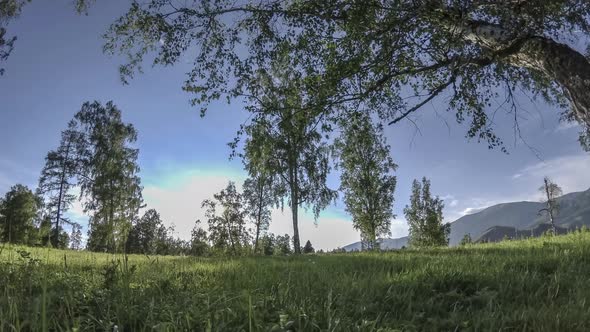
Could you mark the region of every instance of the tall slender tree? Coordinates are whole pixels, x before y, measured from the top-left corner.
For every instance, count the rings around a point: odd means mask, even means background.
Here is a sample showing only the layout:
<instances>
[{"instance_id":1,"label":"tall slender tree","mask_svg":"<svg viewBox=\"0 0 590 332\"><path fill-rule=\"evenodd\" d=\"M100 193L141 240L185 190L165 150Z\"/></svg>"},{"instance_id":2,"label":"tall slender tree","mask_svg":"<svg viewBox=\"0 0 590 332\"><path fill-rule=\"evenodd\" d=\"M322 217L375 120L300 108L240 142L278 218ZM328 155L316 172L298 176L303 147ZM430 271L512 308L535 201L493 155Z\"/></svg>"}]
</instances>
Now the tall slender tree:
<instances>
[{"instance_id":1,"label":"tall slender tree","mask_svg":"<svg viewBox=\"0 0 590 332\"><path fill-rule=\"evenodd\" d=\"M81 226L78 224L74 224L72 228L72 232L70 238L70 245L71 249L75 250L79 250L82 249L82 237Z\"/></svg>"},{"instance_id":2,"label":"tall slender tree","mask_svg":"<svg viewBox=\"0 0 590 332\"><path fill-rule=\"evenodd\" d=\"M254 252L258 254L259 248L259 242L260 236L264 234L268 229L271 219L271 207L276 204L276 197L273 192L273 177L272 177L266 173L256 173L244 181L243 188L243 197L247 214L254 223Z\"/></svg>"},{"instance_id":3,"label":"tall slender tree","mask_svg":"<svg viewBox=\"0 0 590 332\"><path fill-rule=\"evenodd\" d=\"M547 213L553 234L556 235L557 233L555 223L555 217L558 212L559 208L559 204L557 198L563 194L562 190L557 184L552 181L548 177L544 177L543 184L538 190L543 194L544 198L545 208L541 209L538 213Z\"/></svg>"},{"instance_id":4,"label":"tall slender tree","mask_svg":"<svg viewBox=\"0 0 590 332\"><path fill-rule=\"evenodd\" d=\"M81 157L81 169L80 184L82 196L86 198L84 205L85 211L91 212L89 234L87 246L92 251L124 251L127 235L142 203L142 199L140 179L138 175L139 169L137 164L138 150L129 146L137 139L137 132L133 126L122 121L121 112L111 101L103 106L97 101L84 103L80 111L76 114L75 119L85 139L85 150Z\"/></svg>"},{"instance_id":5,"label":"tall slender tree","mask_svg":"<svg viewBox=\"0 0 590 332\"><path fill-rule=\"evenodd\" d=\"M46 207L50 217L53 221L53 225L51 236L51 242L54 247L58 246L58 242L62 226L61 223L71 224L70 220L64 216L72 203L77 197L71 193L71 189L75 186L75 177L80 167L80 154L85 148L83 134L76 129L76 122L72 120L68 123L68 128L62 132L60 144L57 149L49 152L45 159L45 165L41 172L38 189L39 193L47 198Z\"/></svg>"},{"instance_id":6,"label":"tall slender tree","mask_svg":"<svg viewBox=\"0 0 590 332\"><path fill-rule=\"evenodd\" d=\"M320 212L335 199L337 193L326 185L330 167L329 149L324 135L331 131L331 127L325 120L321 105L310 102L312 93L303 89L306 78L302 72L297 70L297 60L290 58L285 49L281 57L275 63L271 71L258 73L258 78L262 83L259 90L255 91L249 110L255 115L251 122L243 129L247 136L243 155L247 163L255 163L258 172L275 175L276 179L273 192L276 197L287 200L292 212L293 234L294 253L301 254L298 211L300 206L311 207L317 220ZM256 162L263 155L265 162Z\"/></svg>"},{"instance_id":7,"label":"tall slender tree","mask_svg":"<svg viewBox=\"0 0 590 332\"><path fill-rule=\"evenodd\" d=\"M342 170L340 190L344 192L344 200L347 212L351 214L354 227L360 231L363 242L368 250L378 249L377 237L390 234L391 219L395 217L393 213L394 194L396 183L396 178L392 173L397 167L390 156L390 149L383 136L381 126L375 126L367 114L354 113L343 126L342 137L338 140L336 145L339 156L339 166Z\"/></svg>"},{"instance_id":8,"label":"tall slender tree","mask_svg":"<svg viewBox=\"0 0 590 332\"><path fill-rule=\"evenodd\" d=\"M444 206L442 200L438 197L432 197L430 190L430 181L424 177L421 182L414 180L412 186L412 194L410 200L410 205L404 208L404 212L409 225L409 242L411 246L420 248L421 247L444 246L448 245L450 232L450 224L443 224L443 216L442 211Z\"/></svg>"}]
</instances>

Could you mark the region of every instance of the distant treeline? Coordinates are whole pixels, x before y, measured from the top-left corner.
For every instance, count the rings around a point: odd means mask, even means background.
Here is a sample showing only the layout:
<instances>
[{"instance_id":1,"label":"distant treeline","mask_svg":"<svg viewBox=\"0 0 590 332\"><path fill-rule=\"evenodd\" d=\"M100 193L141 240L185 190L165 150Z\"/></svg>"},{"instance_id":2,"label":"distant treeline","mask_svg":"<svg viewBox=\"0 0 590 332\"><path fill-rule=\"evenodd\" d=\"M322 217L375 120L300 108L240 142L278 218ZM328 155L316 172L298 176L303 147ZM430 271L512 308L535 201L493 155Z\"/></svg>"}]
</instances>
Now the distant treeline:
<instances>
[{"instance_id":1,"label":"distant treeline","mask_svg":"<svg viewBox=\"0 0 590 332\"><path fill-rule=\"evenodd\" d=\"M375 125L366 113L351 113L347 122L341 124L341 134L330 145L316 130L318 123L308 122L312 114L295 113L296 108L276 110L276 117L253 120L239 135L246 135L243 152L237 152L237 142L231 145L233 154L241 156L248 176L239 192L235 183L230 181L225 189L200 203L206 220L197 220L188 241L176 237L174 227L166 227L155 209L146 209L143 199L138 160L139 149L134 148L138 133L133 125L123 122L121 112L111 101L104 105L96 101L84 103L64 130L57 148L47 153L37 189L33 191L22 185L14 185L0 202L0 234L3 242L80 249L102 252L117 252L165 255L205 255L212 254L239 255L251 253L268 255L315 252L310 242L301 245L298 229L298 207L311 208L315 218L342 193L347 212L351 215L353 226L360 232L364 250L379 250L378 238L390 233L396 178L392 173L398 166L393 162L380 125ZM410 244L417 247L447 245L449 226L443 223L443 200L431 195L429 179L413 182L411 204L403 210L410 227ZM268 234L272 209L286 205L291 209L293 221L293 236ZM89 219L86 238L82 234L82 227L66 213L77 199ZM328 188L326 183L333 162L341 171L339 191ZM287 85L286 73L275 72Z\"/></svg>"}]
</instances>

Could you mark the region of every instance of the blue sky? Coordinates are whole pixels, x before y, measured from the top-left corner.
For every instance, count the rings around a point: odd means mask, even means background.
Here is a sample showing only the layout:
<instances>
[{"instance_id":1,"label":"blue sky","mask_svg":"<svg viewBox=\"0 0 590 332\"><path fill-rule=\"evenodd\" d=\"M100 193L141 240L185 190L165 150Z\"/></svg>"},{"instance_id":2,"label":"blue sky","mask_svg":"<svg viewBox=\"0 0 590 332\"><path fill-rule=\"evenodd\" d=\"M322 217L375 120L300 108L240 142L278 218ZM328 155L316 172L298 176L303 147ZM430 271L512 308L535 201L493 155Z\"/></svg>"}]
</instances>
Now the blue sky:
<instances>
[{"instance_id":1,"label":"blue sky","mask_svg":"<svg viewBox=\"0 0 590 332\"><path fill-rule=\"evenodd\" d=\"M10 24L9 32L18 36L15 50L4 66L7 72L0 79L0 174L0 195L16 182L35 187L45 154L58 144L60 132L86 100L113 101L122 110L125 121L133 123L139 133L137 145L140 149L139 159L146 203L160 211L166 223L175 223L179 236L187 238L195 220L202 217L200 202L222 188L230 180L241 182L245 177L239 160L228 161L229 150L227 145L246 116L240 103L212 105L206 117L201 119L196 108L189 106L189 95L181 90L181 85L190 66L188 62L172 67L147 68L126 86L120 83L117 67L124 59L103 55L101 36L113 19L124 12L128 2L116 0L97 2L87 17L75 15L71 1L34 1L25 7L22 16ZM559 125L557 111L541 102L531 103L528 97L520 95L518 99L521 112L521 132L527 143L538 152L533 151L514 136L512 115L499 115L493 120L497 125L497 132L504 140L511 154L487 149L487 145L465 140L466 127L455 123L453 114L448 114L440 101L433 102L413 118L419 128L408 122L385 128L393 159L398 163L395 211L398 217L392 224L393 237L406 235L407 229L402 210L408 200L412 179L426 176L432 180L432 190L446 200L445 220L452 221L464 214L500 202L538 199L536 191L544 174L550 176L568 192L590 188L590 157L576 144L577 132L576 127ZM304 213L301 222L302 240L310 239L317 248L333 248L358 240L359 236L352 228L350 220L340 203L324 211L316 225L309 213ZM273 212L272 232L291 233L289 210ZM74 206L71 214L84 221L80 206Z\"/></svg>"}]
</instances>

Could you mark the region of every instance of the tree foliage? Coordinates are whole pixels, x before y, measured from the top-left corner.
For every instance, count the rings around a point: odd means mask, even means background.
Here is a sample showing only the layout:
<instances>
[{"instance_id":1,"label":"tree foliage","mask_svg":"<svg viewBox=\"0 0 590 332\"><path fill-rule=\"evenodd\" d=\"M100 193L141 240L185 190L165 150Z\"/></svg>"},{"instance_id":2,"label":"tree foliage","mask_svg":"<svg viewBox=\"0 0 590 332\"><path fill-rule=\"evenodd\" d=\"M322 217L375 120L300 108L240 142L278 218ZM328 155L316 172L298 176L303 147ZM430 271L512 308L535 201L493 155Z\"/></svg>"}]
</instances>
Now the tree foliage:
<instances>
[{"instance_id":1,"label":"tree foliage","mask_svg":"<svg viewBox=\"0 0 590 332\"><path fill-rule=\"evenodd\" d=\"M64 215L77 197L70 192L76 184L75 180L80 168L80 157L84 152L85 147L83 134L77 130L75 121L70 121L67 129L62 132L60 144L58 148L49 152L45 159L45 165L42 170L39 181L38 192L42 195L46 197L46 202L45 207L49 216L53 222L51 241L53 246L58 246L59 239L63 223L72 225L72 222Z\"/></svg>"},{"instance_id":2,"label":"tree foliage","mask_svg":"<svg viewBox=\"0 0 590 332\"><path fill-rule=\"evenodd\" d=\"M119 251L123 250L128 233L142 203L140 179L138 175L139 169L137 164L138 150L129 146L137 139L137 133L133 126L122 121L120 110L110 101L104 106L97 102L86 102L75 116L78 126L78 130L84 135L84 151L81 158L81 176L79 177L82 196L85 197L84 206L86 212L91 212L89 236L87 246L90 250L99 251Z\"/></svg>"},{"instance_id":3,"label":"tree foliage","mask_svg":"<svg viewBox=\"0 0 590 332\"><path fill-rule=\"evenodd\" d=\"M36 195L26 186L18 184L11 187L10 189L0 201L0 226L2 242L7 242L19 244L34 244L37 238L38 232L35 224L39 215L39 210L42 203L41 199Z\"/></svg>"},{"instance_id":4,"label":"tree foliage","mask_svg":"<svg viewBox=\"0 0 590 332\"><path fill-rule=\"evenodd\" d=\"M248 229L246 227L246 221L242 195L237 190L234 182L229 182L226 188L215 194L212 200L207 199L202 202L202 208L206 209L205 215L207 219L209 232L209 239L214 249L236 255L241 253L244 246L248 245L249 237Z\"/></svg>"},{"instance_id":5,"label":"tree foliage","mask_svg":"<svg viewBox=\"0 0 590 332\"><path fill-rule=\"evenodd\" d=\"M6 28L9 22L19 16L23 6L31 0L0 0L0 64L7 60L14 48L14 45L17 39L17 36L8 36ZM0 76L4 75L5 69L0 67Z\"/></svg>"},{"instance_id":6,"label":"tree foliage","mask_svg":"<svg viewBox=\"0 0 590 332\"><path fill-rule=\"evenodd\" d=\"M73 224L72 230L70 238L70 248L74 250L81 250L82 248L82 235L81 226L77 224Z\"/></svg>"},{"instance_id":7,"label":"tree foliage","mask_svg":"<svg viewBox=\"0 0 590 332\"><path fill-rule=\"evenodd\" d=\"M292 242L290 237L287 233L283 235L278 235L275 237L274 246L274 254L277 255L287 255L292 254L294 250L292 248ZM297 253L300 253L300 249L299 252Z\"/></svg>"},{"instance_id":8,"label":"tree foliage","mask_svg":"<svg viewBox=\"0 0 590 332\"><path fill-rule=\"evenodd\" d=\"M154 55L152 64L169 66L184 60L188 54L194 54L194 66L187 74L184 89L194 94L193 103L206 111L208 103L226 97L230 99L243 95L255 95L259 71L267 71L282 49L288 49L293 58L299 59L300 70L312 76L304 83L309 87L314 86L317 100L330 100L323 110L333 114L344 108L356 108L358 102L364 103L390 124L400 121L435 99L447 104L448 110L454 113L458 122L468 122L467 137L487 142L490 147L502 146L501 140L494 134L492 118L495 101L516 119L519 109L514 101L514 91L523 90L552 104L563 111L564 121L576 121L582 125L581 142L588 145L590 130L590 98L586 92L590 86L590 64L585 56L571 46L578 42L584 46L590 45L587 39L575 39L576 33L590 35L590 3L585 0L531 0L527 1L437 0L399 1L302 0L294 1L272 0L259 2L210 0L176 3L158 0L151 0L144 3L133 2L127 13L114 22L107 34L106 51L126 54L130 60L119 69L124 82L139 71L147 54ZM570 46L561 43L572 39Z\"/></svg>"},{"instance_id":9,"label":"tree foliage","mask_svg":"<svg viewBox=\"0 0 590 332\"><path fill-rule=\"evenodd\" d=\"M308 240L303 248L303 252L304 254L315 253L315 249L313 247L310 241Z\"/></svg>"},{"instance_id":10,"label":"tree foliage","mask_svg":"<svg viewBox=\"0 0 590 332\"><path fill-rule=\"evenodd\" d=\"M344 125L342 136L336 145L339 156L339 165L342 170L340 190L344 192L344 202L346 206L346 211L351 214L354 227L360 231L363 240L369 250L378 249L377 240L379 236L390 234L391 219L394 218L393 208L396 179L391 173L397 168L390 155L390 149L385 140L382 133L382 127L373 125L371 119L365 114L354 113Z\"/></svg>"},{"instance_id":11,"label":"tree foliage","mask_svg":"<svg viewBox=\"0 0 590 332\"><path fill-rule=\"evenodd\" d=\"M155 209L150 209L145 212L143 216L134 222L127 238L126 248L128 253L138 253L152 255L158 253L158 243L162 236L158 234L166 233L166 229L162 222L160 215Z\"/></svg>"},{"instance_id":12,"label":"tree foliage","mask_svg":"<svg viewBox=\"0 0 590 332\"><path fill-rule=\"evenodd\" d=\"M473 241L470 234L469 233L465 234L461 240L459 245L462 246L463 246L474 243L473 242Z\"/></svg>"},{"instance_id":13,"label":"tree foliage","mask_svg":"<svg viewBox=\"0 0 590 332\"><path fill-rule=\"evenodd\" d=\"M421 182L414 180L412 186L412 194L410 198L410 205L404 208L404 213L409 225L409 244L413 247L421 247L444 246L448 245L450 232L450 224L443 224L443 216L442 211L444 206L442 200L438 197L432 197L430 190L430 181L424 177Z\"/></svg>"},{"instance_id":14,"label":"tree foliage","mask_svg":"<svg viewBox=\"0 0 590 332\"><path fill-rule=\"evenodd\" d=\"M276 204L276 196L273 192L273 184L274 178L266 173L262 172L256 172L247 179L246 179L243 185L243 191L244 207L248 216L254 222L254 252L258 254L259 248L259 242L260 236L264 234L268 229L271 219L271 212L270 208Z\"/></svg>"},{"instance_id":15,"label":"tree foliage","mask_svg":"<svg viewBox=\"0 0 590 332\"><path fill-rule=\"evenodd\" d=\"M298 66L298 61L283 53L281 59L276 61L270 72L259 72L258 77L260 84L252 99L252 103L248 108L254 115L250 122L241 131L247 135L243 155L247 165L257 172L275 175L272 193L279 199L286 199L291 209L294 233L293 237L295 253L300 253L300 239L298 227L298 210L300 206L310 207L317 219L320 212L336 198L336 192L327 187L326 183L330 168L329 150L325 136L331 131L331 127L326 121L319 105L309 104L314 94L306 90L303 82L307 79L302 72L292 69Z\"/></svg>"},{"instance_id":16,"label":"tree foliage","mask_svg":"<svg viewBox=\"0 0 590 332\"><path fill-rule=\"evenodd\" d=\"M190 254L194 256L204 256L209 252L209 248L207 232L200 226L201 221L197 220L191 232L190 249Z\"/></svg>"}]
</instances>

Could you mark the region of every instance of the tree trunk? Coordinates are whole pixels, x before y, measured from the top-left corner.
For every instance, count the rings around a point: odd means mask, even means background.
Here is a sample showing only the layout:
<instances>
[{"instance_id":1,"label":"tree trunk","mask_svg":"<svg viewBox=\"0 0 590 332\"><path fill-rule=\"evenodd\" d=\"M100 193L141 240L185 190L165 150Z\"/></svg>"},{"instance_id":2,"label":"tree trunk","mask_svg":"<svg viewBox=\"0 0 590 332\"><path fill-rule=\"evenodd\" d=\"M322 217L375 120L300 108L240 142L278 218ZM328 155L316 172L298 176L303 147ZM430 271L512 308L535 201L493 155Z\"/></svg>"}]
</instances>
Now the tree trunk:
<instances>
[{"instance_id":1,"label":"tree trunk","mask_svg":"<svg viewBox=\"0 0 590 332\"><path fill-rule=\"evenodd\" d=\"M296 165L291 165L293 166L290 171L290 177L291 183L290 182L291 197L291 204L293 227L293 240L294 250L295 254L300 254L301 252L299 233L298 226L298 202L299 198L298 191L297 169Z\"/></svg>"},{"instance_id":2,"label":"tree trunk","mask_svg":"<svg viewBox=\"0 0 590 332\"><path fill-rule=\"evenodd\" d=\"M292 192L291 199L292 197L291 207L292 211L293 227L294 233L293 238L294 250L295 254L300 254L301 252L299 233L298 226L298 205L297 200L298 198L297 189L293 190L292 188Z\"/></svg>"},{"instance_id":3,"label":"tree trunk","mask_svg":"<svg viewBox=\"0 0 590 332\"><path fill-rule=\"evenodd\" d=\"M301 250L299 233L298 226L298 216L299 194L299 186L297 173L298 167L296 146L290 143L291 148L289 162L289 174L291 197L291 204L293 227L293 236L294 254L301 254Z\"/></svg>"},{"instance_id":4,"label":"tree trunk","mask_svg":"<svg viewBox=\"0 0 590 332\"><path fill-rule=\"evenodd\" d=\"M257 253L258 251L259 236L260 232L261 216L261 207L259 207L259 211L257 223L256 227L255 244L254 249L254 253Z\"/></svg>"},{"instance_id":5,"label":"tree trunk","mask_svg":"<svg viewBox=\"0 0 590 332\"><path fill-rule=\"evenodd\" d=\"M263 192L264 188L263 184L259 179L258 188L258 212L257 216L256 233L255 240L254 253L258 253L258 245L260 232L260 228L262 220L263 198Z\"/></svg>"},{"instance_id":6,"label":"tree trunk","mask_svg":"<svg viewBox=\"0 0 590 332\"><path fill-rule=\"evenodd\" d=\"M519 36L515 37L509 32L498 25L477 21L472 21L459 28L465 39L482 47L494 51L500 56L500 60L514 66L531 69L541 72L559 85L570 102L573 118L583 126L590 128L590 77L590 62L581 53L566 45L542 36ZM451 28L456 32L458 28Z\"/></svg>"},{"instance_id":7,"label":"tree trunk","mask_svg":"<svg viewBox=\"0 0 590 332\"><path fill-rule=\"evenodd\" d=\"M550 186L548 178L544 178L544 182L545 190L547 198L547 208L550 220L551 227L552 229L553 235L556 235L556 229L554 221L553 210L554 210L553 199L549 191L549 186Z\"/></svg>"},{"instance_id":8,"label":"tree trunk","mask_svg":"<svg viewBox=\"0 0 590 332\"><path fill-rule=\"evenodd\" d=\"M542 72L560 85L564 93L569 100L571 105L574 117L579 123L588 127L590 126L590 78L590 62L580 53L566 45L558 43L550 39L542 37L534 37L524 42L519 52L509 58L516 64L519 64L525 67L537 70Z\"/></svg>"},{"instance_id":9,"label":"tree trunk","mask_svg":"<svg viewBox=\"0 0 590 332\"><path fill-rule=\"evenodd\" d=\"M234 240L232 234L232 228L230 222L230 217L226 214L228 213L223 213L225 214L224 216L227 232L228 232L228 236L230 243L231 248L234 255L236 254L236 250Z\"/></svg>"},{"instance_id":10,"label":"tree trunk","mask_svg":"<svg viewBox=\"0 0 590 332\"><path fill-rule=\"evenodd\" d=\"M69 156L70 146L71 142L69 140L66 148L66 152L64 160L62 162L62 167L60 177L60 183L58 197L58 204L56 214L55 231L53 247L57 247L59 243L59 236L60 230L59 226L61 217L61 212L62 202L64 198L63 195L64 184L67 170L67 164Z\"/></svg>"}]
</instances>

